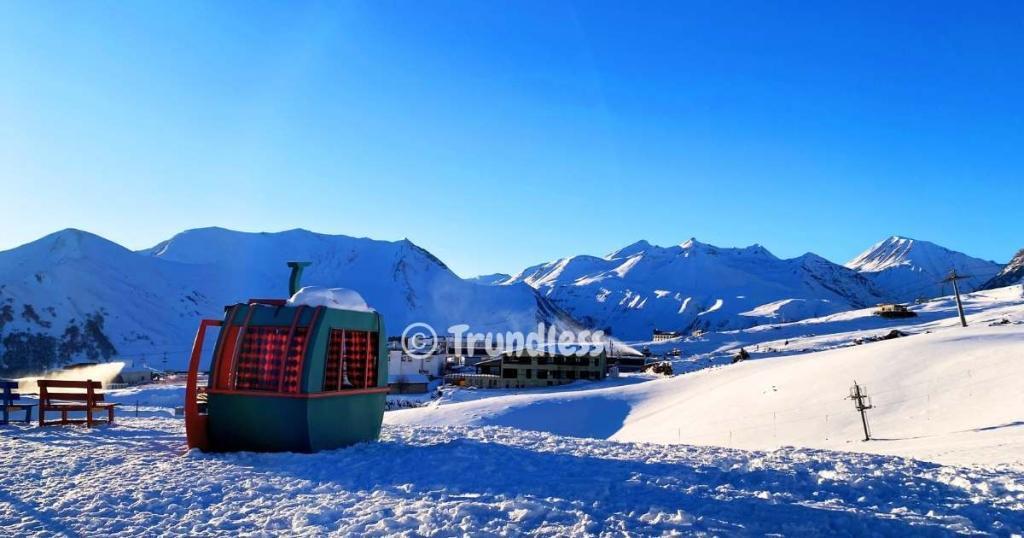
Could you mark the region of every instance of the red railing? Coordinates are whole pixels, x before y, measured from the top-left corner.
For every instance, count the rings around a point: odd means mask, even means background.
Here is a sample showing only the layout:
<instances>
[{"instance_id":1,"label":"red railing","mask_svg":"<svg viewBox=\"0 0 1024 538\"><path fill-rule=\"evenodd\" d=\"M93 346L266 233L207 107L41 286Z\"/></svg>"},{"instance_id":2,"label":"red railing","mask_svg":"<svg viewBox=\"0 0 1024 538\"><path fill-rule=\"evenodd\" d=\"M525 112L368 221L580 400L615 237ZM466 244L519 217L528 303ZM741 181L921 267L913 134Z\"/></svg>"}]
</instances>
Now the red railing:
<instances>
[{"instance_id":1,"label":"red railing","mask_svg":"<svg viewBox=\"0 0 1024 538\"><path fill-rule=\"evenodd\" d=\"M198 370L202 355L202 350L207 328L212 327L220 327L223 323L219 320L203 319L201 323L196 336L190 361L186 385L185 420L187 441L190 448L208 449L207 415L199 413L198 398Z\"/></svg>"}]
</instances>

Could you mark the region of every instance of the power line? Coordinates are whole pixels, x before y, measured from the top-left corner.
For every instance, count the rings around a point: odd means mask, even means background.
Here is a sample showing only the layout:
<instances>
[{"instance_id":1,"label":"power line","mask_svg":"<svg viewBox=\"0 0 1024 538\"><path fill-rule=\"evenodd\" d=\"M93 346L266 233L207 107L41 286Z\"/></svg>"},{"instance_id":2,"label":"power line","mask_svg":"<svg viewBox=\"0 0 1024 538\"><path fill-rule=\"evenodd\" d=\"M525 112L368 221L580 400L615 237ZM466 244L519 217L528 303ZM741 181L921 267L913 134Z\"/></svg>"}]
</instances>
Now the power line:
<instances>
[{"instance_id":1,"label":"power line","mask_svg":"<svg viewBox=\"0 0 1024 538\"><path fill-rule=\"evenodd\" d=\"M972 278L971 275L958 275L954 266L949 275L941 282L952 282L952 284L956 300L957 308L962 327L967 327L967 324L961 299L957 281L965 279Z\"/></svg>"},{"instance_id":2,"label":"power line","mask_svg":"<svg viewBox=\"0 0 1024 538\"><path fill-rule=\"evenodd\" d=\"M869 397L862 391L862 387L855 381L853 387L851 387L848 399L854 400L855 407L860 414L864 433L864 441L870 441L870 434L868 424L866 417L866 411L873 408Z\"/></svg>"}]
</instances>

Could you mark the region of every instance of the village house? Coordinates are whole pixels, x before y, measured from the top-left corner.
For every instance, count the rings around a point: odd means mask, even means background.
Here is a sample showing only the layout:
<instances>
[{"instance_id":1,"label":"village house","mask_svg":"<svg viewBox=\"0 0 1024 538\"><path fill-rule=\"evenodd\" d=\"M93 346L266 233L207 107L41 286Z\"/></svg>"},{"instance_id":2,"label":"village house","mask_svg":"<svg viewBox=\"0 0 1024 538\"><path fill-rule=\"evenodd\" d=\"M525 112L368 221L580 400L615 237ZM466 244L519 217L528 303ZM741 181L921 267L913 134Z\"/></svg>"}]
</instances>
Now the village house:
<instances>
[{"instance_id":1,"label":"village house","mask_svg":"<svg viewBox=\"0 0 1024 538\"><path fill-rule=\"evenodd\" d=\"M423 357L408 355L400 337L390 337L388 341L388 386L392 394L420 394L428 392L431 379L441 379L446 371L449 360L448 351L448 345L444 337L438 337L436 342L425 341L425 349L434 349Z\"/></svg>"},{"instance_id":2,"label":"village house","mask_svg":"<svg viewBox=\"0 0 1024 538\"><path fill-rule=\"evenodd\" d=\"M666 331L654 329L652 335L652 342L656 344L659 343L678 338L683 334L676 331Z\"/></svg>"},{"instance_id":3,"label":"village house","mask_svg":"<svg viewBox=\"0 0 1024 538\"><path fill-rule=\"evenodd\" d=\"M607 363L606 352L602 350L597 356L590 356L561 355L548 353L532 355L522 351L504 354L500 357L482 361L476 365L476 374L451 374L445 377L447 383L462 386L474 386L480 388L524 388L563 385L578 380L601 380L606 377Z\"/></svg>"}]
</instances>

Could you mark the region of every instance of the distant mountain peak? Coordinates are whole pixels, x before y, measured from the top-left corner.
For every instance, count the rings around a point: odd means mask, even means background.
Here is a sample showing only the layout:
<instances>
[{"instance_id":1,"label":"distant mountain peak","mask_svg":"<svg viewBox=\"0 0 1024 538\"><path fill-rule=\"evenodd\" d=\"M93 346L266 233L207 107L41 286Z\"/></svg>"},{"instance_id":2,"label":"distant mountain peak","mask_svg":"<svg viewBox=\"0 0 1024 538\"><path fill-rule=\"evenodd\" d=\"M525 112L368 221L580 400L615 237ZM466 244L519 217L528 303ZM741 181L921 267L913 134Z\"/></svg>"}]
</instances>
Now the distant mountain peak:
<instances>
[{"instance_id":1,"label":"distant mountain peak","mask_svg":"<svg viewBox=\"0 0 1024 538\"><path fill-rule=\"evenodd\" d=\"M642 239L631 244L612 252L605 256L605 259L610 260L625 258L631 257L649 250L655 247L646 240Z\"/></svg>"},{"instance_id":2,"label":"distant mountain peak","mask_svg":"<svg viewBox=\"0 0 1024 538\"><path fill-rule=\"evenodd\" d=\"M699 242L696 238L692 237L680 244L679 243L679 247L683 249L690 249L702 246L709 246L709 245Z\"/></svg>"},{"instance_id":3,"label":"distant mountain peak","mask_svg":"<svg viewBox=\"0 0 1024 538\"><path fill-rule=\"evenodd\" d=\"M125 248L107 239L95 234L75 228L66 228L6 252L21 251L25 256L30 254L40 259L47 259L55 261L115 255L127 251Z\"/></svg>"},{"instance_id":4,"label":"distant mountain peak","mask_svg":"<svg viewBox=\"0 0 1024 538\"><path fill-rule=\"evenodd\" d=\"M856 257L845 264L847 268L857 271L869 277L895 300L909 300L922 297L932 297L940 295L945 291L940 281L953 267L962 274L971 275L966 288L971 292L1000 271L1001 266L994 262L976 258L946 248L928 241L894 235L876 243Z\"/></svg>"},{"instance_id":5,"label":"distant mountain peak","mask_svg":"<svg viewBox=\"0 0 1024 538\"><path fill-rule=\"evenodd\" d=\"M856 257L845 264L848 268L863 272L877 272L896 266L914 264L914 257L927 258L954 252L928 241L922 241L898 235L894 235L876 243Z\"/></svg>"}]
</instances>

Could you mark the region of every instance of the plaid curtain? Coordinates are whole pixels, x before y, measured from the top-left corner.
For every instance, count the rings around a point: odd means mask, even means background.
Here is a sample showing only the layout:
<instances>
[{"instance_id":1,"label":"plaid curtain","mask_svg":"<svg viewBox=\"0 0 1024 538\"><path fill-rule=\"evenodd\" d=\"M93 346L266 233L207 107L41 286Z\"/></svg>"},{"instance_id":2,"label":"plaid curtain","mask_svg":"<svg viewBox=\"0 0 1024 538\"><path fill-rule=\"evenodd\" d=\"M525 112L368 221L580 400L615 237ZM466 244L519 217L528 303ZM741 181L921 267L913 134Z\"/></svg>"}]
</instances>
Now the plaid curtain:
<instances>
[{"instance_id":1,"label":"plaid curtain","mask_svg":"<svg viewBox=\"0 0 1024 538\"><path fill-rule=\"evenodd\" d=\"M299 367L302 349L306 338L307 328L297 326L290 345L288 339L290 329L286 327L250 327L246 328L239 352L235 380L235 388L239 390L267 391L276 392L297 393L299 389Z\"/></svg>"},{"instance_id":2,"label":"plaid curtain","mask_svg":"<svg viewBox=\"0 0 1024 538\"><path fill-rule=\"evenodd\" d=\"M342 387L340 378L342 370L344 339L344 331L333 329L329 332L328 353L325 363L324 384L322 391L332 391L338 390Z\"/></svg>"},{"instance_id":3,"label":"plaid curtain","mask_svg":"<svg viewBox=\"0 0 1024 538\"><path fill-rule=\"evenodd\" d=\"M327 359L325 363L324 391L331 391L358 388L374 387L377 383L377 359L376 352L378 340L378 333L332 329L330 333Z\"/></svg>"}]
</instances>

